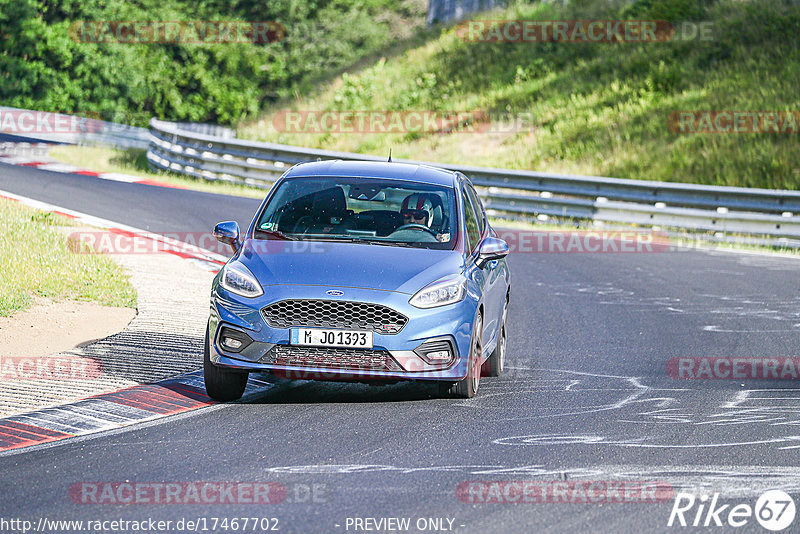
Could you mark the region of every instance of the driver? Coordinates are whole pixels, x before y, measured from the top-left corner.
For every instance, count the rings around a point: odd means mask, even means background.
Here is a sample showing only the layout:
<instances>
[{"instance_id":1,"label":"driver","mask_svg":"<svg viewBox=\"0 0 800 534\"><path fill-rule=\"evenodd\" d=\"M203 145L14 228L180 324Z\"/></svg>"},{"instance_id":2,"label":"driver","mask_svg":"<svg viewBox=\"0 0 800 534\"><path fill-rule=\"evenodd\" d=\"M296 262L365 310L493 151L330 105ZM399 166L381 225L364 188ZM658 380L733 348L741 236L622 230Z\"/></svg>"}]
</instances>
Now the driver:
<instances>
[{"instance_id":1,"label":"driver","mask_svg":"<svg viewBox=\"0 0 800 534\"><path fill-rule=\"evenodd\" d=\"M405 198L402 204L400 212L403 217L403 224L418 224L429 227L433 217L433 205L430 199L424 195L414 193Z\"/></svg>"},{"instance_id":2,"label":"driver","mask_svg":"<svg viewBox=\"0 0 800 534\"><path fill-rule=\"evenodd\" d=\"M401 206L400 212L403 218L403 225L416 224L430 228L433 218L433 203L428 195L415 193L406 197ZM449 241L449 234L444 234L436 233L436 239L441 242Z\"/></svg>"}]
</instances>

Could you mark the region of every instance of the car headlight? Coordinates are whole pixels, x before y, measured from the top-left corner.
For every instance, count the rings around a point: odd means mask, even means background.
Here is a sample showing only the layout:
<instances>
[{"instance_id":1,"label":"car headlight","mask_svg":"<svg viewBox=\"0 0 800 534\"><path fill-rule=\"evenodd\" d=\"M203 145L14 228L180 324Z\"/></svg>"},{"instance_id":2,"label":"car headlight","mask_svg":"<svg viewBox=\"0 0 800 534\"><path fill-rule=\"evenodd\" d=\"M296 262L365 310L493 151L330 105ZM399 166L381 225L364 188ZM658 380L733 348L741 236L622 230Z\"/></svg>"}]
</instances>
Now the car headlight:
<instances>
[{"instance_id":1,"label":"car headlight","mask_svg":"<svg viewBox=\"0 0 800 534\"><path fill-rule=\"evenodd\" d=\"M263 290L260 284L248 269L240 263L229 263L224 268L220 280L220 285L225 289L235 294L252 298L263 295Z\"/></svg>"},{"instance_id":2,"label":"car headlight","mask_svg":"<svg viewBox=\"0 0 800 534\"><path fill-rule=\"evenodd\" d=\"M410 304L419 308L431 308L455 303L463 300L466 294L466 279L463 277L456 277L437 281L425 287L415 294L409 301Z\"/></svg>"}]
</instances>

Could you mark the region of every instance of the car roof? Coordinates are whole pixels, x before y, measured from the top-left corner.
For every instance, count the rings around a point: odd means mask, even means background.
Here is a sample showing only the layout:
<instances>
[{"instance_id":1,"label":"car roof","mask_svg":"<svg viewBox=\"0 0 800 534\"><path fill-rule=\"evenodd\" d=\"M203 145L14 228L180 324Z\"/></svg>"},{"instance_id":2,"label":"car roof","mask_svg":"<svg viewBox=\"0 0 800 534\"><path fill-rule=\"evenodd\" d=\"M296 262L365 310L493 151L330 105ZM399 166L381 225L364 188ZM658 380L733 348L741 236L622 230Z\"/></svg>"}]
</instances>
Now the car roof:
<instances>
[{"instance_id":1,"label":"car roof","mask_svg":"<svg viewBox=\"0 0 800 534\"><path fill-rule=\"evenodd\" d=\"M339 160L322 161L297 164L284 174L284 177L315 176L382 178L420 182L433 185L454 186L458 183L458 173L448 170L426 165L390 162L350 161Z\"/></svg>"}]
</instances>

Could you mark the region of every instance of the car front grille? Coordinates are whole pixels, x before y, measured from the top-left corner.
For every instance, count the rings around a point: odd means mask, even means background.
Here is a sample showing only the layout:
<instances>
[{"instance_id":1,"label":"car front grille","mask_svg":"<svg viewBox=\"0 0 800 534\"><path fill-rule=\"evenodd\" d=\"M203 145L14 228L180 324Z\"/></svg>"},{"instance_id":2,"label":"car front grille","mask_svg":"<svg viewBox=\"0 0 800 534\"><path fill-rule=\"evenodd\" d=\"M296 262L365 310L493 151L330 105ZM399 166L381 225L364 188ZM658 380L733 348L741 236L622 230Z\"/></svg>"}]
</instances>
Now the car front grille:
<instances>
[{"instance_id":1,"label":"car front grille","mask_svg":"<svg viewBox=\"0 0 800 534\"><path fill-rule=\"evenodd\" d=\"M409 320L404 315L388 307L382 305L359 302L328 300L292 299L274 303L264 308L262 314L269 325L274 328L305 327L338 328L344 329L369 330L379 334L396 334L400 332Z\"/></svg>"},{"instance_id":2,"label":"car front grille","mask_svg":"<svg viewBox=\"0 0 800 534\"><path fill-rule=\"evenodd\" d=\"M400 367L388 351L344 348L327 348L281 345L276 345L260 359L258 363L291 367L298 367L344 369L368 371L402 371Z\"/></svg>"}]
</instances>

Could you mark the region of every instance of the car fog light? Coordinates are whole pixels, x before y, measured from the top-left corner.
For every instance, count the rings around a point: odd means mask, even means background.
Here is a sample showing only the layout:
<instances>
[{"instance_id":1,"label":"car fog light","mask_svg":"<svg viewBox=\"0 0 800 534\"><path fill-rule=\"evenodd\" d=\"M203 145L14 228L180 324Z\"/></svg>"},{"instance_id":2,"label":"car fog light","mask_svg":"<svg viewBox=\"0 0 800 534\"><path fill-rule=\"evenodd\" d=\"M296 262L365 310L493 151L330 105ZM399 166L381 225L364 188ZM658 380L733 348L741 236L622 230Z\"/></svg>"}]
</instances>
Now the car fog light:
<instances>
[{"instance_id":1,"label":"car fog light","mask_svg":"<svg viewBox=\"0 0 800 534\"><path fill-rule=\"evenodd\" d=\"M223 343L227 348L234 349L239 349L242 345L242 341L233 338L228 337L224 338Z\"/></svg>"},{"instance_id":2,"label":"car fog light","mask_svg":"<svg viewBox=\"0 0 800 534\"><path fill-rule=\"evenodd\" d=\"M441 351L436 351L427 353L426 356L431 360L448 360L450 357L449 352L445 350Z\"/></svg>"},{"instance_id":3,"label":"car fog light","mask_svg":"<svg viewBox=\"0 0 800 534\"><path fill-rule=\"evenodd\" d=\"M223 326L220 331L218 339L222 349L229 352L237 353L244 349L254 341L244 332L225 326Z\"/></svg>"},{"instance_id":4,"label":"car fog light","mask_svg":"<svg viewBox=\"0 0 800 534\"><path fill-rule=\"evenodd\" d=\"M448 365L454 360L454 353L451 342L446 339L437 339L435 340L430 340L417 347L414 351L420 358L430 365L440 366L439 367Z\"/></svg>"}]
</instances>

